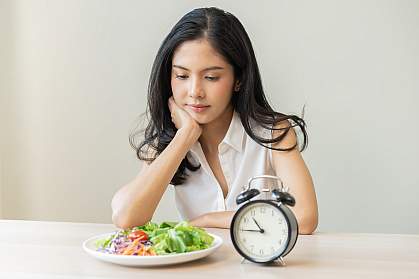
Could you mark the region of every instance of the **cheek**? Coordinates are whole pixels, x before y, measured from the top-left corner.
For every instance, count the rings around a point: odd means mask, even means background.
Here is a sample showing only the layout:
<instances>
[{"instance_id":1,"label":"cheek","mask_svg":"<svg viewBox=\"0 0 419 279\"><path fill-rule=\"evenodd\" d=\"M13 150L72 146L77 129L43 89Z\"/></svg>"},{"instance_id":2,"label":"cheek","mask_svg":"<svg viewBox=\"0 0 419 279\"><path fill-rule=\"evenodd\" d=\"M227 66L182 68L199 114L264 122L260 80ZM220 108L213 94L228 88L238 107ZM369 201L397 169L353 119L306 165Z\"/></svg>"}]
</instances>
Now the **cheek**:
<instances>
[{"instance_id":1,"label":"cheek","mask_svg":"<svg viewBox=\"0 0 419 279\"><path fill-rule=\"evenodd\" d=\"M171 82L171 87L174 99L176 100L182 97L182 95L184 91L183 85L177 80L176 79L172 79Z\"/></svg>"},{"instance_id":2,"label":"cheek","mask_svg":"<svg viewBox=\"0 0 419 279\"><path fill-rule=\"evenodd\" d=\"M215 99L222 100L229 101L232 95L232 87L231 82L227 81L225 82L221 82L214 87L212 88L214 93L213 95Z\"/></svg>"}]
</instances>

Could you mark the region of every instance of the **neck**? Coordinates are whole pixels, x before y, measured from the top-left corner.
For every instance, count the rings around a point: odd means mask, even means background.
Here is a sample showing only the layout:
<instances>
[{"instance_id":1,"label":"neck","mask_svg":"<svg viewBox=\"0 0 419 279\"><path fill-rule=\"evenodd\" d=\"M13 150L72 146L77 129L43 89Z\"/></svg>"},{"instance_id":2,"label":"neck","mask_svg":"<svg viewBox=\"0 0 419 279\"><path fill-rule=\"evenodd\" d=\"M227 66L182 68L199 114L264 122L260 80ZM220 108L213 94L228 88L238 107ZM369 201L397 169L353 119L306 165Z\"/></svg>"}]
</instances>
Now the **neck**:
<instances>
[{"instance_id":1,"label":"neck","mask_svg":"<svg viewBox=\"0 0 419 279\"><path fill-rule=\"evenodd\" d=\"M199 139L202 148L205 154L213 154L218 153L218 146L224 138L226 134L231 123L234 111L231 105L227 108L227 112L225 112L218 118L209 123L202 125L202 133Z\"/></svg>"}]
</instances>

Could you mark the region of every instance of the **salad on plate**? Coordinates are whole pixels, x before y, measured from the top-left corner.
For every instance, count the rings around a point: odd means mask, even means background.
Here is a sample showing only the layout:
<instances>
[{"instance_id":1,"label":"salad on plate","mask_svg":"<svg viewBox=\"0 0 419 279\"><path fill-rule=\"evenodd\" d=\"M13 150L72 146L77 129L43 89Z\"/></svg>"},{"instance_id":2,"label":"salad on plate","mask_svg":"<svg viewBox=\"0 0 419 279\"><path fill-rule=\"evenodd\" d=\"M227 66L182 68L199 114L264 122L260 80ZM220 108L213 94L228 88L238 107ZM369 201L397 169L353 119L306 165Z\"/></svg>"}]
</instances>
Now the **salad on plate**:
<instances>
[{"instance_id":1,"label":"salad on plate","mask_svg":"<svg viewBox=\"0 0 419 279\"><path fill-rule=\"evenodd\" d=\"M138 226L130 229L116 231L107 238L97 240L95 244L98 251L109 254L141 256L152 256L176 254L190 252L210 248L215 238L207 233L204 229L190 225L187 221L175 222L171 222L167 221L163 222L159 225L151 221L142 226Z\"/></svg>"}]
</instances>

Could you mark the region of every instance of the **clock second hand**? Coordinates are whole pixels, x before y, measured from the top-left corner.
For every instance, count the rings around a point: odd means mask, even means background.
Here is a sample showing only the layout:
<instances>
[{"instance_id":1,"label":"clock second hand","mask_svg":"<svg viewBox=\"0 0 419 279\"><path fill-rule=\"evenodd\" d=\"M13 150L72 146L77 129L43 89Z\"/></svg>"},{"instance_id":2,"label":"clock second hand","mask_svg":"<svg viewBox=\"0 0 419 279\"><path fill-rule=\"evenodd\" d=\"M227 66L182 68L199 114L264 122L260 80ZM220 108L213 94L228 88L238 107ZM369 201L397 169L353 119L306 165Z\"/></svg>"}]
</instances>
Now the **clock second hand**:
<instances>
[{"instance_id":1,"label":"clock second hand","mask_svg":"<svg viewBox=\"0 0 419 279\"><path fill-rule=\"evenodd\" d=\"M261 228L253 216L252 218L253 220L256 224L259 229L260 232L263 233L264 233L264 229Z\"/></svg>"}]
</instances>

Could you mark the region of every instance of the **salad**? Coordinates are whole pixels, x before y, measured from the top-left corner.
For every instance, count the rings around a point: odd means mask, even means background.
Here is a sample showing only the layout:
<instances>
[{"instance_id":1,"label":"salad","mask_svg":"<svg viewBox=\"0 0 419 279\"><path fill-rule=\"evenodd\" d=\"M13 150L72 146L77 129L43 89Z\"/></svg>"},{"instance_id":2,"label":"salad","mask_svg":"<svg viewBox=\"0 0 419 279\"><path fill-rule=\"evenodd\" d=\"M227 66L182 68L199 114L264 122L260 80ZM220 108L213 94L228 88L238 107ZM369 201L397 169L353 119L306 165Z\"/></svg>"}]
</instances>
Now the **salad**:
<instances>
[{"instance_id":1,"label":"salad","mask_svg":"<svg viewBox=\"0 0 419 279\"><path fill-rule=\"evenodd\" d=\"M124 255L149 256L164 255L189 252L209 248L213 242L214 238L203 229L192 226L186 221L178 222L163 222L159 225L150 221L144 225L125 230L119 230L112 234L107 238L96 241L96 247L98 251L111 254Z\"/></svg>"}]
</instances>

